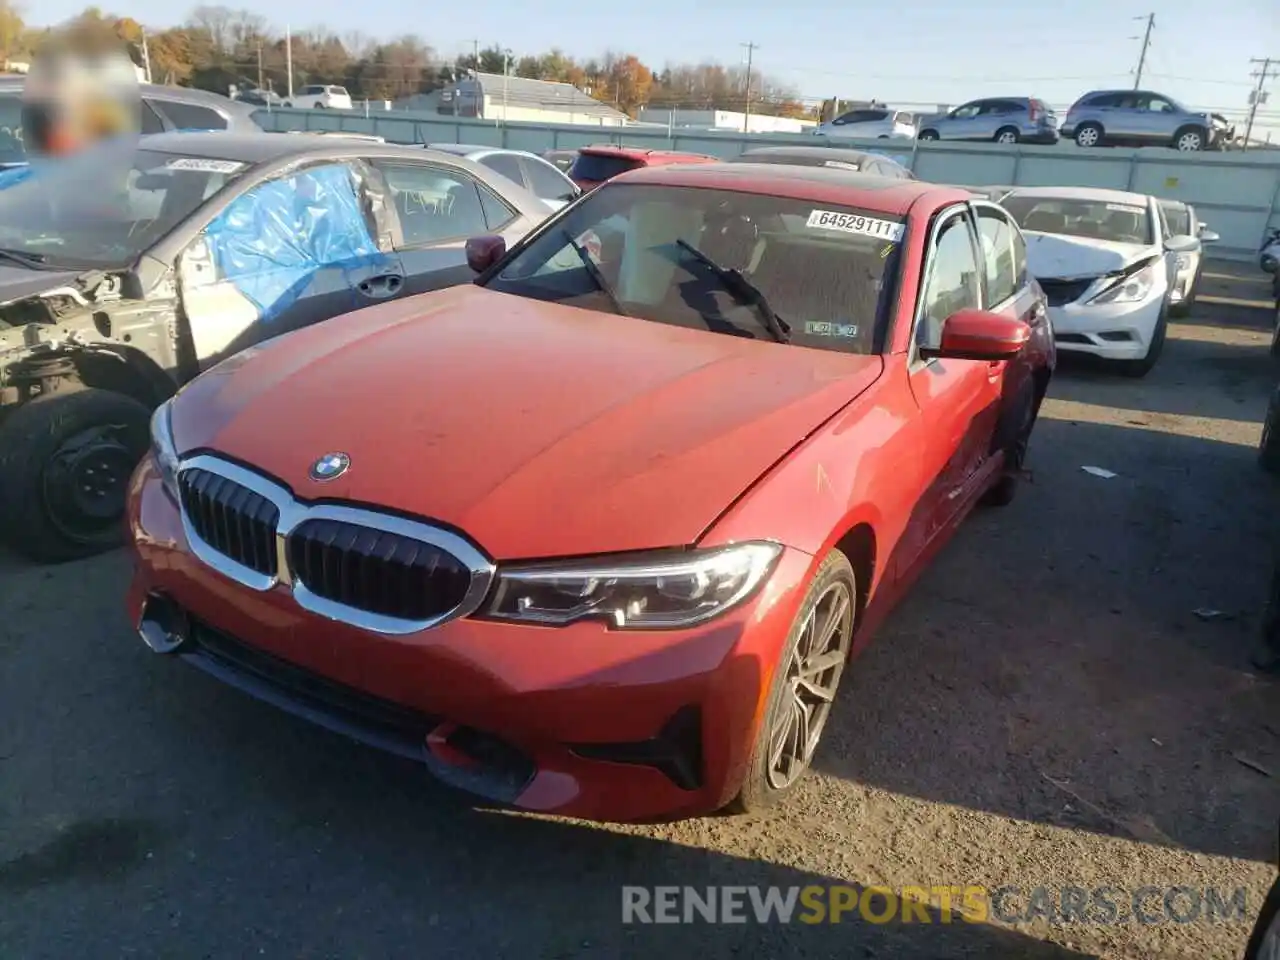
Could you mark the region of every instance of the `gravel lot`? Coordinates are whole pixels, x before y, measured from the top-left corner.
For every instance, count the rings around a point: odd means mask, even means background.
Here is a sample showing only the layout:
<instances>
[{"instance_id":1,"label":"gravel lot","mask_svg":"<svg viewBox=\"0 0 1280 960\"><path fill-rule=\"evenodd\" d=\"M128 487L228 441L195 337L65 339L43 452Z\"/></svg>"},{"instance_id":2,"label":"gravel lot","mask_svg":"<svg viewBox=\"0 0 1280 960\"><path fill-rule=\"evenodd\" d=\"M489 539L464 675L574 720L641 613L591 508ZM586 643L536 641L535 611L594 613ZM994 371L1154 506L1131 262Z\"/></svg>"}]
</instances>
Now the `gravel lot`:
<instances>
[{"instance_id":1,"label":"gravel lot","mask_svg":"<svg viewBox=\"0 0 1280 960\"><path fill-rule=\"evenodd\" d=\"M120 612L129 565L121 554L50 570L0 556L0 955L5 958L224 957L446 958L787 957L1235 958L1241 953L1249 923L1006 924L623 926L620 885L801 884L1181 884L1247 888L1251 915L1272 879L1280 795L1280 686L1252 675L1248 665L1269 573L1276 488L1255 466L1254 446L1276 372L1266 354L1266 286L1244 268L1209 264L1196 318L1173 328L1165 359L1148 380L1133 382L1072 364L1057 377L1030 450L1034 479L1010 508L977 513L853 667L817 767L794 799L766 820L713 818L657 827L603 827L484 809L430 780L414 766L372 753L259 705L195 672L146 653ZM1115 471L1109 480L1081 471L1085 465Z\"/></svg>"}]
</instances>

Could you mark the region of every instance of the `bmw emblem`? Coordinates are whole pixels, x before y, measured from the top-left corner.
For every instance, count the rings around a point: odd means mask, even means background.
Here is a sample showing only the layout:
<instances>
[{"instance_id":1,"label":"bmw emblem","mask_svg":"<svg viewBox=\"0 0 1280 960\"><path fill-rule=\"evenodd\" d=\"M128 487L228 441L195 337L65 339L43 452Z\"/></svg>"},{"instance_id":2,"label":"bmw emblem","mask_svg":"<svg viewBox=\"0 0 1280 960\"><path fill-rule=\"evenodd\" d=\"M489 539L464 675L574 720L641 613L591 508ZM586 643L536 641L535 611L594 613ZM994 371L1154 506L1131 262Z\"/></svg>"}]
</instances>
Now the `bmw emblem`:
<instances>
[{"instance_id":1,"label":"bmw emblem","mask_svg":"<svg viewBox=\"0 0 1280 960\"><path fill-rule=\"evenodd\" d=\"M322 482L334 480L346 473L350 465L350 458L347 454L339 452L326 454L318 459L311 465L309 473L310 477L313 481Z\"/></svg>"}]
</instances>

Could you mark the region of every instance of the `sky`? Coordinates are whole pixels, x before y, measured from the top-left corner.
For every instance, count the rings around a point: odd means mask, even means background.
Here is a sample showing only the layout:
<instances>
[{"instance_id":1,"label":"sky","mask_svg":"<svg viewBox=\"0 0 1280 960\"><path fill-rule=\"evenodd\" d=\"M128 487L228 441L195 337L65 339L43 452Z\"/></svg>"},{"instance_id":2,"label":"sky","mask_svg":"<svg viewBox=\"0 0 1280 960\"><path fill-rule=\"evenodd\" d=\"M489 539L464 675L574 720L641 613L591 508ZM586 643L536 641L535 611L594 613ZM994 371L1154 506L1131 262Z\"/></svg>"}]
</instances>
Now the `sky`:
<instances>
[{"instance_id":1,"label":"sky","mask_svg":"<svg viewBox=\"0 0 1280 960\"><path fill-rule=\"evenodd\" d=\"M518 56L557 48L583 58L609 51L632 53L657 70L666 63L714 61L728 65L745 63L747 42L755 43L754 67L811 98L877 99L898 106L916 109L988 96L1036 96L1063 110L1088 89L1132 87L1147 13L1156 13L1142 84L1194 107L1216 109L1242 126L1255 69L1249 58L1274 57L1271 101L1261 108L1258 127L1280 142L1280 4L1275 0L1072 0L1031 5L1020 0L924 0L900 4L864 0L696 0L646 0L600 4L495 0L463 5L407 4L400 0L275 0L268 8L254 7L280 29L323 25L340 34L355 30L381 37L414 32L448 58L472 50L473 41L508 46ZM156 28L181 23L188 12L171 0L119 0L99 6ZM45 0L23 11L30 22L55 23L84 9L76 0Z\"/></svg>"}]
</instances>

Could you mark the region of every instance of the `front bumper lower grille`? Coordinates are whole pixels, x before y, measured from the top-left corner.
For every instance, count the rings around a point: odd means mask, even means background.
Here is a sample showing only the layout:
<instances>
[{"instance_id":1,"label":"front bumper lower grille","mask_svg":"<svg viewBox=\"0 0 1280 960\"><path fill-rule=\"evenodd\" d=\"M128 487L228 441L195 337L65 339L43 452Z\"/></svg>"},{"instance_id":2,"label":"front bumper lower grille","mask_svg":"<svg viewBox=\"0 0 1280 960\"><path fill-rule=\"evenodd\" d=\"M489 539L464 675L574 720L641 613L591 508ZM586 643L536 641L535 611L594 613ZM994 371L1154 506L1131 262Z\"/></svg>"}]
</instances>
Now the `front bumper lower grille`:
<instances>
[{"instance_id":1,"label":"front bumper lower grille","mask_svg":"<svg viewBox=\"0 0 1280 960\"><path fill-rule=\"evenodd\" d=\"M300 606L328 617L383 633L411 633L475 611L484 598L495 574L492 562L462 536L427 523L354 506L300 501L285 487L254 472L212 456L199 455L181 464L177 475L184 526L193 552L204 562L230 578L259 591L288 585Z\"/></svg>"},{"instance_id":2,"label":"front bumper lower grille","mask_svg":"<svg viewBox=\"0 0 1280 960\"><path fill-rule=\"evenodd\" d=\"M1048 279L1039 279L1039 283L1046 295L1048 305L1052 307L1064 306L1078 301L1096 281L1096 278L1074 279L1068 280L1052 278Z\"/></svg>"}]
</instances>

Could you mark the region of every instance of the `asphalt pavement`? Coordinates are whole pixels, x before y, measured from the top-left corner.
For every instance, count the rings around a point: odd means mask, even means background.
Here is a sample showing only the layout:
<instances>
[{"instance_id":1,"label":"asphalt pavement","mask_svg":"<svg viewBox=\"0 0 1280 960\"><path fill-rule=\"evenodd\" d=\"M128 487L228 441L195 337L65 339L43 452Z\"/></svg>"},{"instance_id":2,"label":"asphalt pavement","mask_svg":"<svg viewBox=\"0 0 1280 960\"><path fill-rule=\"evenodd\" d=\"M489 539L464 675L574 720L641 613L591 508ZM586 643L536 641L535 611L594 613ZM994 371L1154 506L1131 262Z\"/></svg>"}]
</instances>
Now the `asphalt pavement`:
<instances>
[{"instance_id":1,"label":"asphalt pavement","mask_svg":"<svg viewBox=\"0 0 1280 960\"><path fill-rule=\"evenodd\" d=\"M1126 380L1087 365L1065 363L1052 387L1028 455L1033 476L1010 507L978 511L851 668L814 771L787 804L764 818L713 817L659 826L602 826L491 810L430 780L417 766L371 752L257 703L196 672L148 653L121 612L129 564L123 553L50 569L0 555L0 958L508 958L736 957L1237 958L1251 921L987 922L874 923L623 924L622 886L970 885L1032 887L1173 885L1245 891L1250 914L1272 880L1280 802L1280 683L1256 676L1249 664L1270 571L1278 489L1254 462L1262 415L1280 369L1267 356L1266 285L1251 270L1210 262L1195 317L1173 326L1165 357L1147 380Z\"/></svg>"}]
</instances>

